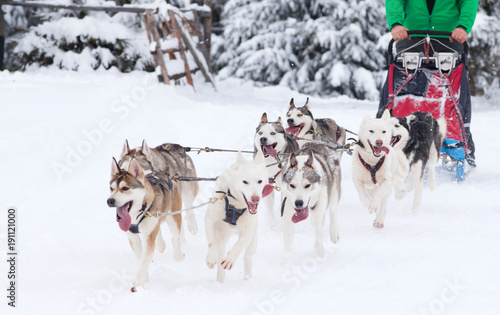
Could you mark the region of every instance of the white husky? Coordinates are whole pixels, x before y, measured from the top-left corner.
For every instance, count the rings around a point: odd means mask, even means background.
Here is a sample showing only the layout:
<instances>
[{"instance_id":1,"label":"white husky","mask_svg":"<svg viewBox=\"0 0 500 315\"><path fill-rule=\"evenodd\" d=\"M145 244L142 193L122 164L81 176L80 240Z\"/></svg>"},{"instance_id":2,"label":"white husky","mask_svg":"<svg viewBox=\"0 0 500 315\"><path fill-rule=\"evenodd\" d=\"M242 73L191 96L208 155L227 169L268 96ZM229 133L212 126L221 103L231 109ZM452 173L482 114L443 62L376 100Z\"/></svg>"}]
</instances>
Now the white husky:
<instances>
[{"instance_id":1,"label":"white husky","mask_svg":"<svg viewBox=\"0 0 500 315\"><path fill-rule=\"evenodd\" d=\"M245 249L244 262L244 277L249 279L252 275L252 258L257 248L257 209L267 183L267 173L262 152L257 154L254 161L248 161L243 158L242 154L238 153L237 162L230 167L217 179L214 197L215 202L209 205L205 218L208 247L206 262L209 268L214 268L217 264L217 281L223 283L225 276L225 270L231 270L241 252ZM230 235L235 232L239 234L239 238L225 257L225 248Z\"/></svg>"},{"instance_id":2,"label":"white husky","mask_svg":"<svg viewBox=\"0 0 500 315\"><path fill-rule=\"evenodd\" d=\"M324 225L326 209L330 208L330 238L332 242L337 243L339 239L339 234L337 218L337 212L341 191L341 173L339 159L331 159L334 154L322 146L305 144L301 155L291 154L289 161L284 169L282 191L284 197L282 203L282 214L284 218L284 246L286 251L290 251L293 239L294 224L306 219L311 211L316 236L315 247L315 255L320 257L324 256Z\"/></svg>"},{"instance_id":3,"label":"white husky","mask_svg":"<svg viewBox=\"0 0 500 315\"><path fill-rule=\"evenodd\" d=\"M364 207L368 208L370 213L376 213L376 218L373 225L378 228L383 228L388 200L392 192L395 183L400 181L407 175L400 173L401 169L398 158L393 151L391 143L393 124L388 110L386 110L380 119L366 117L361 125L358 135L359 141L354 151L353 158L352 174L354 183L361 201Z\"/></svg>"}]
</instances>

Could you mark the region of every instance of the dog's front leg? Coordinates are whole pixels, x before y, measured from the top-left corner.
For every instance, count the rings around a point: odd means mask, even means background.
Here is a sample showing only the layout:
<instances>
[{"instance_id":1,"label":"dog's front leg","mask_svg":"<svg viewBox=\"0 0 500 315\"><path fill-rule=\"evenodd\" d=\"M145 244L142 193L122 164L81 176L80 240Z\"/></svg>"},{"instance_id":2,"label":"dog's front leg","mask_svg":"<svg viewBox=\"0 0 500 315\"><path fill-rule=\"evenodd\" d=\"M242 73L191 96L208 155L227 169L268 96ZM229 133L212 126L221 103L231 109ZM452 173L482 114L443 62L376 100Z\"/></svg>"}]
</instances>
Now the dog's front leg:
<instances>
[{"instance_id":1,"label":"dog's front leg","mask_svg":"<svg viewBox=\"0 0 500 315\"><path fill-rule=\"evenodd\" d=\"M151 262L155 247L155 241L159 228L159 221L157 224L149 234L145 231L143 231L144 237L140 240L142 240L142 245L143 249L141 257L140 265L132 288L131 289L132 292L135 292L137 287L143 286L148 279L148 270L150 262Z\"/></svg>"},{"instance_id":2,"label":"dog's front leg","mask_svg":"<svg viewBox=\"0 0 500 315\"><path fill-rule=\"evenodd\" d=\"M172 241L174 253L173 257L175 261L179 262L184 260L185 255L182 253L181 246L181 223L180 214L176 214L178 215L171 216L167 216L166 219L168 225L170 229L172 236Z\"/></svg>"},{"instance_id":3,"label":"dog's front leg","mask_svg":"<svg viewBox=\"0 0 500 315\"><path fill-rule=\"evenodd\" d=\"M384 228L384 223L386 212L386 207L393 188L394 187L390 184L390 180L386 180L378 183L379 186L375 194L373 202L369 209L374 209L377 214L376 218L374 222L374 227L380 228Z\"/></svg>"},{"instance_id":4,"label":"dog's front leg","mask_svg":"<svg viewBox=\"0 0 500 315\"><path fill-rule=\"evenodd\" d=\"M368 208L370 207L370 199L366 193L365 188L365 184L364 182L359 180L355 180L354 185L355 183L355 187L358 193L359 198L363 206L363 207Z\"/></svg>"},{"instance_id":5,"label":"dog's front leg","mask_svg":"<svg viewBox=\"0 0 500 315\"><path fill-rule=\"evenodd\" d=\"M315 237L316 235L315 244L315 248L314 252L317 257L324 257L324 224L325 220L326 204L320 200L315 207L314 211L317 212L313 214L314 225L315 229Z\"/></svg>"},{"instance_id":6,"label":"dog's front leg","mask_svg":"<svg viewBox=\"0 0 500 315\"><path fill-rule=\"evenodd\" d=\"M267 216L268 223L273 229L276 225L275 211L274 208L275 193L273 190L273 192L264 198L265 206L266 204Z\"/></svg>"},{"instance_id":7,"label":"dog's front leg","mask_svg":"<svg viewBox=\"0 0 500 315\"><path fill-rule=\"evenodd\" d=\"M254 217L246 217L246 224L241 221L244 218L241 218L237 225L240 231L240 235L237 241L233 246L226 256L222 261L221 265L222 265L223 269L231 270L234 264L239 256L243 250L245 248L249 245L253 238L254 230L254 225L256 225L256 222L249 222L257 219Z\"/></svg>"},{"instance_id":8,"label":"dog's front leg","mask_svg":"<svg viewBox=\"0 0 500 315\"><path fill-rule=\"evenodd\" d=\"M244 279L247 279L252 278L252 258L256 251L257 247L257 234L258 232L257 225L255 225L254 230L253 237L250 243L245 250L244 259Z\"/></svg>"},{"instance_id":9,"label":"dog's front leg","mask_svg":"<svg viewBox=\"0 0 500 315\"><path fill-rule=\"evenodd\" d=\"M206 213L205 218L205 227L208 245L208 252L206 258L206 263L209 268L212 269L220 262L218 252L217 244L216 240L217 234L216 232L217 228L217 223L220 217L215 214L219 211L219 206L214 204L209 206Z\"/></svg>"},{"instance_id":10,"label":"dog's front leg","mask_svg":"<svg viewBox=\"0 0 500 315\"><path fill-rule=\"evenodd\" d=\"M129 243L134 253L138 259L141 259L142 253L142 245L141 240L139 234L135 234L130 232L127 232L127 235L129 239Z\"/></svg>"},{"instance_id":11,"label":"dog's front leg","mask_svg":"<svg viewBox=\"0 0 500 315\"><path fill-rule=\"evenodd\" d=\"M294 211L293 206L287 201L285 201L283 218L284 216L284 247L285 251L290 252L291 252L294 235L294 224L292 220L292 215L293 217Z\"/></svg>"}]
</instances>

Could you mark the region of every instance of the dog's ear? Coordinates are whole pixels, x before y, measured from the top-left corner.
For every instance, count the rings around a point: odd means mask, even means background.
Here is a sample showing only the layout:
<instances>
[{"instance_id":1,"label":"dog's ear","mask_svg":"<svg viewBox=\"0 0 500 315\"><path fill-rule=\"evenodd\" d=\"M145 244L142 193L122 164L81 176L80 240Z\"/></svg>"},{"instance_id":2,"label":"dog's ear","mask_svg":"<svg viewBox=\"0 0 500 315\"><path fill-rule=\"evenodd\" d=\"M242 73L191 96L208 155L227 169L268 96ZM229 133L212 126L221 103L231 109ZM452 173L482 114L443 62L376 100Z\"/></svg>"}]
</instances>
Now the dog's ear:
<instances>
[{"instance_id":1,"label":"dog's ear","mask_svg":"<svg viewBox=\"0 0 500 315\"><path fill-rule=\"evenodd\" d=\"M291 153L289 160L290 162L290 167L288 168L295 168L297 165L298 164L295 153Z\"/></svg>"},{"instance_id":2,"label":"dog's ear","mask_svg":"<svg viewBox=\"0 0 500 315\"><path fill-rule=\"evenodd\" d=\"M262 117L261 118L261 124L269 123L268 122L267 113L263 113Z\"/></svg>"},{"instance_id":3,"label":"dog's ear","mask_svg":"<svg viewBox=\"0 0 500 315\"><path fill-rule=\"evenodd\" d=\"M386 120L390 119L391 115L389 111L390 110L385 109L387 110L384 110L383 114L381 118L381 119Z\"/></svg>"},{"instance_id":4,"label":"dog's ear","mask_svg":"<svg viewBox=\"0 0 500 315\"><path fill-rule=\"evenodd\" d=\"M302 107L308 110L310 110L309 99L309 97L307 97L305 105Z\"/></svg>"},{"instance_id":5,"label":"dog's ear","mask_svg":"<svg viewBox=\"0 0 500 315\"><path fill-rule=\"evenodd\" d=\"M276 124L282 125L281 115L276 122Z\"/></svg>"},{"instance_id":6,"label":"dog's ear","mask_svg":"<svg viewBox=\"0 0 500 315\"><path fill-rule=\"evenodd\" d=\"M148 146L145 140L143 140L142 147L142 151L145 156L150 160L152 160L152 155L150 147Z\"/></svg>"},{"instance_id":7,"label":"dog's ear","mask_svg":"<svg viewBox=\"0 0 500 315\"><path fill-rule=\"evenodd\" d=\"M308 159L305 163L305 165L312 168L313 163L314 159L314 157L312 151L309 151L308 158Z\"/></svg>"},{"instance_id":8,"label":"dog's ear","mask_svg":"<svg viewBox=\"0 0 500 315\"><path fill-rule=\"evenodd\" d=\"M121 159L130 152L129 143L128 145L128 140L125 140L125 142L123 146L122 151L120 155L120 159Z\"/></svg>"},{"instance_id":9,"label":"dog's ear","mask_svg":"<svg viewBox=\"0 0 500 315\"><path fill-rule=\"evenodd\" d=\"M132 159L130 163L128 172L134 177L138 179L143 179L144 177L143 169L142 168L136 158L132 158Z\"/></svg>"},{"instance_id":10,"label":"dog's ear","mask_svg":"<svg viewBox=\"0 0 500 315\"><path fill-rule=\"evenodd\" d=\"M289 110L295 108L294 100L292 97L291 100L289 104Z\"/></svg>"},{"instance_id":11,"label":"dog's ear","mask_svg":"<svg viewBox=\"0 0 500 315\"><path fill-rule=\"evenodd\" d=\"M393 115L393 108L390 108L389 111L391 117L395 117Z\"/></svg>"},{"instance_id":12,"label":"dog's ear","mask_svg":"<svg viewBox=\"0 0 500 315\"><path fill-rule=\"evenodd\" d=\"M410 124L411 122L412 121L416 119L416 116L412 114L409 115L405 117L407 123Z\"/></svg>"},{"instance_id":13,"label":"dog's ear","mask_svg":"<svg viewBox=\"0 0 500 315\"><path fill-rule=\"evenodd\" d=\"M111 171L111 175L112 177L118 174L120 170L120 168L115 158L113 156L112 160Z\"/></svg>"},{"instance_id":14,"label":"dog's ear","mask_svg":"<svg viewBox=\"0 0 500 315\"><path fill-rule=\"evenodd\" d=\"M237 156L237 162L240 163L246 162L246 160L243 155L241 151L238 151Z\"/></svg>"},{"instance_id":15,"label":"dog's ear","mask_svg":"<svg viewBox=\"0 0 500 315\"><path fill-rule=\"evenodd\" d=\"M263 164L264 162L264 156L262 151L260 149L256 154L254 160L255 163L259 164Z\"/></svg>"}]
</instances>

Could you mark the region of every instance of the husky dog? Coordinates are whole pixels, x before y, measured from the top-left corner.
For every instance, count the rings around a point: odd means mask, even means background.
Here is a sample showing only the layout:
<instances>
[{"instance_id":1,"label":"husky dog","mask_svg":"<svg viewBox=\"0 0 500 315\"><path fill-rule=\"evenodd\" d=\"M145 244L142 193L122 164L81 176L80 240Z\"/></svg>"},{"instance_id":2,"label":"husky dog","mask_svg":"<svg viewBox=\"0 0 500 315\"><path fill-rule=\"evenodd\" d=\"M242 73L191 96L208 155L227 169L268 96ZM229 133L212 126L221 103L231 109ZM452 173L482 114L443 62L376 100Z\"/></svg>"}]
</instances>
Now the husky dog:
<instances>
[{"instance_id":1,"label":"husky dog","mask_svg":"<svg viewBox=\"0 0 500 315\"><path fill-rule=\"evenodd\" d=\"M120 228L127 233L132 250L140 260L140 266L131 290L135 292L137 287L144 285L148 278L148 268L152 258L161 222L166 220L171 232L174 251L174 260L181 261L185 258L180 247L181 214L164 217L165 213L181 210L181 197L177 185L171 182L168 176L152 173L146 176L138 160L134 158L130 160L128 171L122 170L113 157L111 169L111 177L110 186L111 194L107 201L108 207L116 207L116 217ZM165 248L165 242L160 238L155 247L162 253Z\"/></svg>"},{"instance_id":2,"label":"husky dog","mask_svg":"<svg viewBox=\"0 0 500 315\"><path fill-rule=\"evenodd\" d=\"M245 249L244 260L244 277L249 279L252 275L252 258L257 248L257 210L260 200L264 195L265 191L270 192L265 188L267 184L267 175L263 155L259 151L253 161L248 161L243 158L242 154L238 153L237 162L228 168L216 181L214 197L215 202L209 205L206 213L205 220L208 245L208 253L206 259L207 266L212 269L217 265L217 281L223 284L225 276L225 270L231 270L241 252ZM233 232L239 233L238 240L226 255L226 243Z\"/></svg>"},{"instance_id":3,"label":"husky dog","mask_svg":"<svg viewBox=\"0 0 500 315\"><path fill-rule=\"evenodd\" d=\"M430 113L415 112L403 118L396 118L402 127L400 132L409 134L409 139L402 149L410 169L406 187L406 192L410 192L415 188L412 210L418 209L421 203L423 189L424 171L427 164L429 167L428 186L433 191L436 186L436 166L439 161L441 146L446 134L446 122L443 117L437 120Z\"/></svg>"},{"instance_id":4,"label":"husky dog","mask_svg":"<svg viewBox=\"0 0 500 315\"><path fill-rule=\"evenodd\" d=\"M260 124L257 128L254 140L254 147L256 152L262 152L264 155L266 165L278 163L267 168L269 184L275 184L276 187L281 188L281 176L282 168L284 163L279 163L284 158L279 154L289 154L298 150L298 143L292 139L290 135L286 133L282 125L281 118L280 116L276 122L268 122L267 114L265 112L261 118ZM274 191L265 199L268 217L271 223L275 224L274 205Z\"/></svg>"},{"instance_id":5,"label":"husky dog","mask_svg":"<svg viewBox=\"0 0 500 315\"><path fill-rule=\"evenodd\" d=\"M192 160L186 153L186 149L178 144L174 144L166 143L151 149L144 140L142 146L131 150L126 139L120 157L119 166L123 169L127 169L131 159L135 157L143 169L146 175L152 172L163 172L172 175L181 175L191 177L196 177L196 170ZM198 183L194 181L189 182L185 181L181 181L178 187L181 193L182 199L186 208L191 208L199 190ZM198 229L196 219L192 209L186 212L186 219L189 231L193 234L196 234ZM158 236L161 237L161 231Z\"/></svg>"},{"instance_id":6,"label":"husky dog","mask_svg":"<svg viewBox=\"0 0 500 315\"><path fill-rule=\"evenodd\" d=\"M352 160L353 162L352 171L353 181L358 193L360 199L364 207L368 208L370 213L376 213L376 218L373 225L378 228L383 228L385 219L387 202L392 192L395 183L398 179L398 170L401 169L398 161L398 157L394 155L391 144L392 128L393 128L389 111L387 109L379 120L367 116L362 123L358 134L359 140L354 152Z\"/></svg>"},{"instance_id":7,"label":"husky dog","mask_svg":"<svg viewBox=\"0 0 500 315\"><path fill-rule=\"evenodd\" d=\"M309 98L307 98L305 105L301 107L296 108L294 102L293 97L290 102L287 114L287 123L289 127L285 130L294 136L307 139L324 140L326 138L339 144L344 146L346 139L346 130L342 127L338 126L334 120L328 118L322 119L314 119L310 109ZM304 140L299 140L298 143L301 148L306 141ZM341 155L339 152L339 159Z\"/></svg>"},{"instance_id":8,"label":"husky dog","mask_svg":"<svg viewBox=\"0 0 500 315\"><path fill-rule=\"evenodd\" d=\"M315 246L315 255L320 257L324 256L324 224L326 208L330 209L330 225L329 232L331 241L336 244L339 239L339 232L337 218L337 210L341 193L341 172L339 159L330 159L334 153L322 146L308 143L304 147L300 155L292 153L282 175L282 192L284 197L282 203L282 215L285 221L284 230L284 246L286 251L290 251L293 239L294 224L308 218L309 212L312 214L316 237Z\"/></svg>"}]
</instances>

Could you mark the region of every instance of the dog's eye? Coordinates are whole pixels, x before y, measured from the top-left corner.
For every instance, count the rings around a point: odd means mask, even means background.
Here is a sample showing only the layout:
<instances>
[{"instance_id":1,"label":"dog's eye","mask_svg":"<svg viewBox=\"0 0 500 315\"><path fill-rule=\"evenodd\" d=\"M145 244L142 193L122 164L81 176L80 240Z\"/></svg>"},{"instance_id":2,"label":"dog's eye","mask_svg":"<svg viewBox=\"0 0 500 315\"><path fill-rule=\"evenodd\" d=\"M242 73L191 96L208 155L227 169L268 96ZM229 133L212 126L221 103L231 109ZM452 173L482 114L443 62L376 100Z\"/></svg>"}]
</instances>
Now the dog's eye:
<instances>
[{"instance_id":1,"label":"dog's eye","mask_svg":"<svg viewBox=\"0 0 500 315\"><path fill-rule=\"evenodd\" d=\"M110 189L111 193L113 190L113 188L111 186Z\"/></svg>"},{"instance_id":2,"label":"dog's eye","mask_svg":"<svg viewBox=\"0 0 500 315\"><path fill-rule=\"evenodd\" d=\"M399 125L395 125L396 128L399 128L401 126Z\"/></svg>"},{"instance_id":3,"label":"dog's eye","mask_svg":"<svg viewBox=\"0 0 500 315\"><path fill-rule=\"evenodd\" d=\"M374 133L374 131L373 130L369 130L370 133Z\"/></svg>"},{"instance_id":4,"label":"dog's eye","mask_svg":"<svg viewBox=\"0 0 500 315\"><path fill-rule=\"evenodd\" d=\"M122 187L122 190L125 191L129 190L129 188L127 187Z\"/></svg>"},{"instance_id":5,"label":"dog's eye","mask_svg":"<svg viewBox=\"0 0 500 315\"><path fill-rule=\"evenodd\" d=\"M384 134L387 132L384 130L381 132Z\"/></svg>"},{"instance_id":6,"label":"dog's eye","mask_svg":"<svg viewBox=\"0 0 500 315\"><path fill-rule=\"evenodd\" d=\"M287 114L287 117L291 117L291 114Z\"/></svg>"},{"instance_id":7,"label":"dog's eye","mask_svg":"<svg viewBox=\"0 0 500 315\"><path fill-rule=\"evenodd\" d=\"M291 184L290 183L290 188L294 189L297 187L295 185Z\"/></svg>"},{"instance_id":8,"label":"dog's eye","mask_svg":"<svg viewBox=\"0 0 500 315\"><path fill-rule=\"evenodd\" d=\"M271 132L271 135L274 135L272 136L276 135L276 132Z\"/></svg>"},{"instance_id":9,"label":"dog's eye","mask_svg":"<svg viewBox=\"0 0 500 315\"><path fill-rule=\"evenodd\" d=\"M312 184L308 184L303 187L306 189L308 189L311 185Z\"/></svg>"},{"instance_id":10,"label":"dog's eye","mask_svg":"<svg viewBox=\"0 0 500 315\"><path fill-rule=\"evenodd\" d=\"M299 114L296 116L301 117L303 116L303 114Z\"/></svg>"},{"instance_id":11,"label":"dog's eye","mask_svg":"<svg viewBox=\"0 0 500 315\"><path fill-rule=\"evenodd\" d=\"M258 184L261 184L263 181L262 180L258 180Z\"/></svg>"},{"instance_id":12,"label":"dog's eye","mask_svg":"<svg viewBox=\"0 0 500 315\"><path fill-rule=\"evenodd\" d=\"M248 181L244 180L243 179L243 183L246 185L248 185Z\"/></svg>"},{"instance_id":13,"label":"dog's eye","mask_svg":"<svg viewBox=\"0 0 500 315\"><path fill-rule=\"evenodd\" d=\"M262 135L263 133L264 132L259 132L258 135Z\"/></svg>"}]
</instances>

